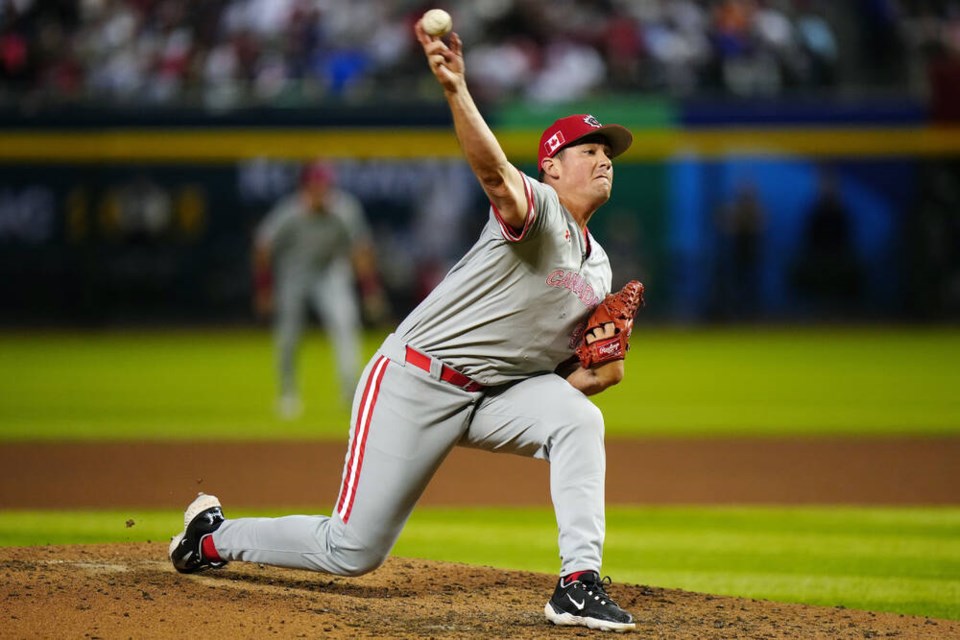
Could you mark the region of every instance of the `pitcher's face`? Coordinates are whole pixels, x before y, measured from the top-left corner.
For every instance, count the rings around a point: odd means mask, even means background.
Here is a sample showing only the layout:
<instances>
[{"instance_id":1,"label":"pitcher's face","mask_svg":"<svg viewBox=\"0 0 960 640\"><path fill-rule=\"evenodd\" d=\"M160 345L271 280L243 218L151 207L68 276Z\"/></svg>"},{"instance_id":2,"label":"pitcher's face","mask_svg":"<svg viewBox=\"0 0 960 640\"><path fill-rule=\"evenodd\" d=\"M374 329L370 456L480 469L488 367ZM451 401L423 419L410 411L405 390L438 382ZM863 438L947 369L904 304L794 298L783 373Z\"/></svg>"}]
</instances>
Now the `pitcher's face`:
<instances>
[{"instance_id":1,"label":"pitcher's face","mask_svg":"<svg viewBox=\"0 0 960 640\"><path fill-rule=\"evenodd\" d=\"M613 171L610 146L601 142L589 142L568 147L557 157L560 167L559 183L563 188L594 197L600 203L607 201L612 191Z\"/></svg>"}]
</instances>

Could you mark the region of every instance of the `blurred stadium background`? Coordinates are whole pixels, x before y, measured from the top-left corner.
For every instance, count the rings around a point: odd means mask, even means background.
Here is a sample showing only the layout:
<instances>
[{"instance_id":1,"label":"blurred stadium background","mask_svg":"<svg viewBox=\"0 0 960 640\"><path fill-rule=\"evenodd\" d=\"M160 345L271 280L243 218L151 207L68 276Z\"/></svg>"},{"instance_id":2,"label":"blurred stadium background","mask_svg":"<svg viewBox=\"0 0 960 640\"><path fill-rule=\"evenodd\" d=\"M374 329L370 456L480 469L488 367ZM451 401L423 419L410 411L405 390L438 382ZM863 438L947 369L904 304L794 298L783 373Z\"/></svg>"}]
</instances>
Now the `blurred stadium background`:
<instances>
[{"instance_id":1,"label":"blurred stadium background","mask_svg":"<svg viewBox=\"0 0 960 640\"><path fill-rule=\"evenodd\" d=\"M345 187L360 197L372 222L381 272L397 319L413 307L472 243L485 220L486 203L456 144L446 106L411 34L412 23L435 2L386 0L0 0L0 453L8 462L0 486L0 545L163 539L200 475L179 459L141 465L111 483L138 496L120 507L142 507L141 485L164 495L163 512L141 518L133 531L108 512L22 512L28 472L53 480L43 505L88 509L94 469L122 474L143 441L194 440L345 440L348 409L337 403L329 344L315 334L302 358L308 410L302 420L282 423L274 414L270 337L252 308L251 234L276 199L293 188L303 161L329 157ZM637 142L617 163L615 196L590 225L613 260L615 285L634 277L647 283L647 303L632 357L639 373L599 398L612 438L808 437L816 446L870 441L891 447L912 438L936 454L924 478L955 477L960 377L960 1L919 0L467 0L444 2L465 42L469 82L512 161L533 173L539 132L556 117L582 111L632 128ZM880 496L881 511L708 510L615 505L607 562L618 579L703 591L960 618L960 495L949 481L937 501L918 487L910 467L876 468L870 461L841 467L850 478L881 478L930 508L907 509ZM528 516L541 528L525 533L516 512L481 510L469 515L420 508L397 553L552 572L555 558L548 505ZM264 455L256 453L243 473L283 497L282 479L257 477ZM749 478L760 485L785 475L774 461ZM473 522L508 530L478 545ZM315 494L323 509L337 486L333 479ZM369 326L368 352L388 326ZM654 493L677 478L659 477L649 484Z\"/></svg>"},{"instance_id":2,"label":"blurred stadium background","mask_svg":"<svg viewBox=\"0 0 960 640\"><path fill-rule=\"evenodd\" d=\"M615 196L591 227L611 253L617 281L639 276L649 286L648 320L671 323L955 322L960 315L960 13L957 2L893 0L480 0L446 3L466 44L469 79L486 115L516 163L532 172L539 131L556 116L583 111L633 128L638 144L618 163ZM346 186L362 199L372 220L386 286L398 316L412 307L474 240L486 204L451 135L447 109L411 35L411 25L430 3L395 0L6 0L0 10L0 324L15 327L251 324L250 232L275 199L293 186L300 162L316 156L332 157Z\"/></svg>"}]
</instances>

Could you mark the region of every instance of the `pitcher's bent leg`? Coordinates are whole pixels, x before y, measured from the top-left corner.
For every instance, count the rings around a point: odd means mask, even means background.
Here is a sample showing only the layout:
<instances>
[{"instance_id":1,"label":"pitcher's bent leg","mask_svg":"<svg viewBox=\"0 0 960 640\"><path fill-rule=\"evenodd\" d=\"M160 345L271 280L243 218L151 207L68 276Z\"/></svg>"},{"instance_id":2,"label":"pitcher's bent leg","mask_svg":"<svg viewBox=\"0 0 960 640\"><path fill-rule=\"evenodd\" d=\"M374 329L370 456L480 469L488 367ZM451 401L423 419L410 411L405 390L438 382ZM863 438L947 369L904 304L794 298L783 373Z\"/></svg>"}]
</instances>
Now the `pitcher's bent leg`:
<instances>
[{"instance_id":1,"label":"pitcher's bent leg","mask_svg":"<svg viewBox=\"0 0 960 640\"><path fill-rule=\"evenodd\" d=\"M604 426L602 413L586 396L558 376L549 374L522 381L500 392L488 395L481 404L461 444L490 451L512 453L544 459L550 461L550 486L559 532L558 541L562 563L561 575L583 570L600 571L605 530L605 467Z\"/></svg>"},{"instance_id":2,"label":"pitcher's bent leg","mask_svg":"<svg viewBox=\"0 0 960 640\"><path fill-rule=\"evenodd\" d=\"M362 375L355 406L343 482L333 514L329 516L296 516L227 520L213 535L214 546L223 560L253 561L278 566L315 570L341 575L358 575L375 569L386 559L418 499L443 459L465 430L472 408L471 395L446 383L416 375L378 354Z\"/></svg>"},{"instance_id":3,"label":"pitcher's bent leg","mask_svg":"<svg viewBox=\"0 0 960 640\"><path fill-rule=\"evenodd\" d=\"M351 539L343 527L338 534L333 531L334 517L296 515L276 518L246 518L226 521L214 535L214 545L222 559L263 563L274 566L312 570L347 576L361 575L379 567L386 557L392 544L375 548L361 541Z\"/></svg>"}]
</instances>

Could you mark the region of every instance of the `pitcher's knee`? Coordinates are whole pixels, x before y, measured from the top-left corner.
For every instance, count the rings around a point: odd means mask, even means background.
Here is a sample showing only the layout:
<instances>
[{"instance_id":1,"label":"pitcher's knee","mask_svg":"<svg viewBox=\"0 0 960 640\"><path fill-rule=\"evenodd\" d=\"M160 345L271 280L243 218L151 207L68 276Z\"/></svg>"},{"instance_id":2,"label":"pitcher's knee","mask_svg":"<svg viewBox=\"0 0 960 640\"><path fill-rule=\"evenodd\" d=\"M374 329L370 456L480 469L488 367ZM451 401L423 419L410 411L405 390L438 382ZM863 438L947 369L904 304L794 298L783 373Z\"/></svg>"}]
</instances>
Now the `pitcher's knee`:
<instances>
[{"instance_id":1,"label":"pitcher's knee","mask_svg":"<svg viewBox=\"0 0 960 640\"><path fill-rule=\"evenodd\" d=\"M581 445L594 444L602 445L604 437L604 421L602 413L597 407L590 402L584 402L571 409L564 415L563 419L556 422L556 429L553 436L554 443L560 441L581 443Z\"/></svg>"},{"instance_id":2,"label":"pitcher's knee","mask_svg":"<svg viewBox=\"0 0 960 640\"><path fill-rule=\"evenodd\" d=\"M571 412L570 417L571 426L585 435L589 434L592 437L603 437L604 427L604 419L601 410L591 402L583 402L578 405L575 411Z\"/></svg>"},{"instance_id":3,"label":"pitcher's knee","mask_svg":"<svg viewBox=\"0 0 960 640\"><path fill-rule=\"evenodd\" d=\"M345 550L340 555L340 569L339 574L344 576L355 577L371 572L382 566L389 554L370 550Z\"/></svg>"}]
</instances>

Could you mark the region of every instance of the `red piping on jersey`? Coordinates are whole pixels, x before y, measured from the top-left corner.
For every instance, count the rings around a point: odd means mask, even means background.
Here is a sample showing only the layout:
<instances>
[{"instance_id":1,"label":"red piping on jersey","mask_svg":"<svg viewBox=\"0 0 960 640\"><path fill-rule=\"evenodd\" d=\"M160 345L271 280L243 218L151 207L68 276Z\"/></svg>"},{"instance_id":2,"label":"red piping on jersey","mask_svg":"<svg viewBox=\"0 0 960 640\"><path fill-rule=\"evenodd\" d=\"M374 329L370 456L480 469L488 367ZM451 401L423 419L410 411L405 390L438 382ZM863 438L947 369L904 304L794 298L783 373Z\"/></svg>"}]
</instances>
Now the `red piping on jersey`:
<instances>
[{"instance_id":1,"label":"red piping on jersey","mask_svg":"<svg viewBox=\"0 0 960 640\"><path fill-rule=\"evenodd\" d=\"M337 512L344 523L348 521L352 510L364 456L366 443L373 412L382 379L389 361L385 356L381 356L374 365L366 384L357 415L357 419L350 454L345 467L340 496L337 503Z\"/></svg>"},{"instance_id":2,"label":"red piping on jersey","mask_svg":"<svg viewBox=\"0 0 960 640\"><path fill-rule=\"evenodd\" d=\"M534 220L536 216L533 199L532 188L528 183L528 178L521 172L517 169L521 176L524 187L524 191L528 206L523 228L519 230L516 229L504 221L497 207L491 201L491 208L501 228L501 232L505 239L512 242L517 242L523 239Z\"/></svg>"}]
</instances>

